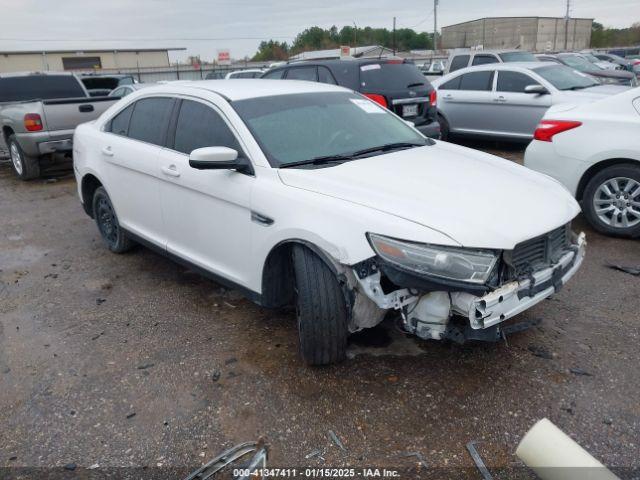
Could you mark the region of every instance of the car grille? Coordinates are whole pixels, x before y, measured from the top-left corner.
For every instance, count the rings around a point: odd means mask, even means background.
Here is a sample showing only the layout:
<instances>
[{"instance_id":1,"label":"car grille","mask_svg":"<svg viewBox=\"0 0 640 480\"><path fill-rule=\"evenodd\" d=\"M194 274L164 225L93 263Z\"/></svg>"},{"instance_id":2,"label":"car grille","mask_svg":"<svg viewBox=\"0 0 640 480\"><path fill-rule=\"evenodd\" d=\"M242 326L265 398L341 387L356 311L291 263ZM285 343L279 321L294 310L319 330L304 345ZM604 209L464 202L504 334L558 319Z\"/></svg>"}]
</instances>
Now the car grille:
<instances>
[{"instance_id":1,"label":"car grille","mask_svg":"<svg viewBox=\"0 0 640 480\"><path fill-rule=\"evenodd\" d=\"M509 262L519 277L530 273L538 269L543 268L558 261L569 245L570 241L570 223L546 234L518 244L511 253L511 261Z\"/></svg>"}]
</instances>

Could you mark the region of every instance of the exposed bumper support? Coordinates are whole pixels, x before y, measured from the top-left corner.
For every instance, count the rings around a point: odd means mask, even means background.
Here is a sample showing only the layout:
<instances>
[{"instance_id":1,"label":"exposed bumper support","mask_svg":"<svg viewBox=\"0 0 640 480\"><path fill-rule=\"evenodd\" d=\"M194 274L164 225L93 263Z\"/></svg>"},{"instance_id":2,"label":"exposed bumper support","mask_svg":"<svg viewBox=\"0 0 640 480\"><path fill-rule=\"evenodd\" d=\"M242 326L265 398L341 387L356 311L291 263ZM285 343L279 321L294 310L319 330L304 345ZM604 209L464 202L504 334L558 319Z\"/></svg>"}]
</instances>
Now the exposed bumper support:
<instances>
[{"instance_id":1,"label":"exposed bumper support","mask_svg":"<svg viewBox=\"0 0 640 480\"><path fill-rule=\"evenodd\" d=\"M570 251L564 254L556 265L533 273L530 278L518 282L514 281L503 286L482 297L477 297L467 293L452 293L452 309L457 313L467 316L473 329L481 329L490 327L511 318L536 304L558 291L576 272L582 263L585 255L586 245L585 234L581 233Z\"/></svg>"}]
</instances>

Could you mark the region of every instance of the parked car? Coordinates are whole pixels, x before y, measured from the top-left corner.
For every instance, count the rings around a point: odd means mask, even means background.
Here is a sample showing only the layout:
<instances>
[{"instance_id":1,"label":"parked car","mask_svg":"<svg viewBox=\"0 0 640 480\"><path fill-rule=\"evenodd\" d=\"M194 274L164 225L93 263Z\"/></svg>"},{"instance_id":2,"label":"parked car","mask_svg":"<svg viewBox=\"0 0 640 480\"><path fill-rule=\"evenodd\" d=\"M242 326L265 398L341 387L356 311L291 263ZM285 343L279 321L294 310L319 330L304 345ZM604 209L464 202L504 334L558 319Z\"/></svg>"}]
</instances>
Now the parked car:
<instances>
[{"instance_id":1,"label":"parked car","mask_svg":"<svg viewBox=\"0 0 640 480\"><path fill-rule=\"evenodd\" d=\"M590 224L597 230L606 234L633 237L640 237L640 134L640 89L636 88L586 105L552 107L547 113L536 131L534 140L527 149L525 155L525 166L546 174L558 180L580 201L584 213Z\"/></svg>"},{"instance_id":2,"label":"parked car","mask_svg":"<svg viewBox=\"0 0 640 480\"><path fill-rule=\"evenodd\" d=\"M426 62L420 67L420 71L426 76L430 76L443 75L446 68L447 60L443 59L435 59L430 62Z\"/></svg>"},{"instance_id":3,"label":"parked car","mask_svg":"<svg viewBox=\"0 0 640 480\"><path fill-rule=\"evenodd\" d=\"M486 64L520 62L533 62L537 61L536 57L530 52L518 50L468 50L455 50L450 54L445 71L445 75L464 68Z\"/></svg>"},{"instance_id":4,"label":"parked car","mask_svg":"<svg viewBox=\"0 0 640 480\"><path fill-rule=\"evenodd\" d=\"M442 135L445 140L452 135L469 135L520 141L530 141L538 123L550 105L568 102L583 103L626 90L627 86L602 86L595 80L568 67L552 63L540 62L495 64L466 68L432 81L438 92L438 112Z\"/></svg>"},{"instance_id":5,"label":"parked car","mask_svg":"<svg viewBox=\"0 0 640 480\"><path fill-rule=\"evenodd\" d=\"M368 59L332 60L306 61L285 64L269 70L260 78L269 79L304 80L343 86L352 90L359 92L408 121L413 122L416 128L425 135L432 138L440 138L440 127L437 121L436 92L429 82L413 63L399 59Z\"/></svg>"},{"instance_id":6,"label":"parked car","mask_svg":"<svg viewBox=\"0 0 640 480\"><path fill-rule=\"evenodd\" d=\"M116 88L109 93L109 97L116 97L121 98L126 96L142 88L145 88L149 86L153 86L153 83L137 83L131 84L121 86Z\"/></svg>"},{"instance_id":7,"label":"parked car","mask_svg":"<svg viewBox=\"0 0 640 480\"><path fill-rule=\"evenodd\" d=\"M537 55L539 60L549 62L554 62L565 65L594 78L604 84L614 84L634 87L638 85L637 77L631 72L619 70L605 70L592 63L578 54L570 53L561 53L556 55L546 54Z\"/></svg>"},{"instance_id":8,"label":"parked car","mask_svg":"<svg viewBox=\"0 0 640 480\"><path fill-rule=\"evenodd\" d=\"M623 70L632 71L633 64L628 60L624 58L614 54L598 52L592 52L592 55L601 60L606 61L619 65Z\"/></svg>"},{"instance_id":9,"label":"parked car","mask_svg":"<svg viewBox=\"0 0 640 480\"><path fill-rule=\"evenodd\" d=\"M213 71L209 73L205 76L206 81L207 80L222 79L225 79L226 75L226 71Z\"/></svg>"},{"instance_id":10,"label":"parked car","mask_svg":"<svg viewBox=\"0 0 640 480\"><path fill-rule=\"evenodd\" d=\"M620 70L622 69L618 64L597 58L596 56L589 52L577 52L575 54L580 56L595 65L605 70Z\"/></svg>"},{"instance_id":11,"label":"parked car","mask_svg":"<svg viewBox=\"0 0 640 480\"><path fill-rule=\"evenodd\" d=\"M225 79L238 79L245 78L243 79L252 78L260 78L263 74L265 70L259 69L247 69L245 70L241 70L230 72L226 74Z\"/></svg>"},{"instance_id":12,"label":"parked car","mask_svg":"<svg viewBox=\"0 0 640 480\"><path fill-rule=\"evenodd\" d=\"M93 120L108 108L116 99L106 98L90 98L81 81L74 75L67 73L12 73L0 74L0 125L3 140L9 151L14 172L22 181L39 177L42 159L51 159L54 153L70 153L72 149L72 138L74 129L78 124Z\"/></svg>"},{"instance_id":13,"label":"parked car","mask_svg":"<svg viewBox=\"0 0 640 480\"><path fill-rule=\"evenodd\" d=\"M108 96L111 91L122 85L132 85L136 83L135 78L131 75L122 74L112 75L85 74L80 77L90 96L95 97L104 96Z\"/></svg>"},{"instance_id":14,"label":"parked car","mask_svg":"<svg viewBox=\"0 0 640 480\"><path fill-rule=\"evenodd\" d=\"M377 103L351 90L323 83L250 80L165 85L141 90L120 101L97 121L79 126L75 135L75 169L79 194L86 213L93 217L107 248L122 254L138 241L228 286L236 287L265 308L296 304L301 354L308 364L328 364L345 358L348 333L377 325L390 309L400 312L404 329L425 339L499 340L505 321L553 294L577 272L585 252L584 234L573 234L569 225L580 209L574 198L554 180L510 162L474 150L429 139Z\"/></svg>"}]
</instances>

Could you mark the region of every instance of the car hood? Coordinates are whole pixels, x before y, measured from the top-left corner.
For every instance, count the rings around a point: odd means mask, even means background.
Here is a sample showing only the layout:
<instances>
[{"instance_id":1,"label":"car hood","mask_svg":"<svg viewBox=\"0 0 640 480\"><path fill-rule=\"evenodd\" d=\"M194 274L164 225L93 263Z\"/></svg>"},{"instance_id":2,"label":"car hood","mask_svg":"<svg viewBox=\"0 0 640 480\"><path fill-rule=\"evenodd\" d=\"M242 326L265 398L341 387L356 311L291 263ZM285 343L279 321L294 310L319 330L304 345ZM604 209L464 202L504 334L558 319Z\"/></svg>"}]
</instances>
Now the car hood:
<instances>
[{"instance_id":1,"label":"car hood","mask_svg":"<svg viewBox=\"0 0 640 480\"><path fill-rule=\"evenodd\" d=\"M443 233L462 246L482 248L511 249L518 243L550 231L572 220L580 211L578 204L565 188L551 178L492 155L442 142L436 144L353 161L331 167L315 169L279 169L279 175L284 184L347 201L390 214Z\"/></svg>"}]
</instances>

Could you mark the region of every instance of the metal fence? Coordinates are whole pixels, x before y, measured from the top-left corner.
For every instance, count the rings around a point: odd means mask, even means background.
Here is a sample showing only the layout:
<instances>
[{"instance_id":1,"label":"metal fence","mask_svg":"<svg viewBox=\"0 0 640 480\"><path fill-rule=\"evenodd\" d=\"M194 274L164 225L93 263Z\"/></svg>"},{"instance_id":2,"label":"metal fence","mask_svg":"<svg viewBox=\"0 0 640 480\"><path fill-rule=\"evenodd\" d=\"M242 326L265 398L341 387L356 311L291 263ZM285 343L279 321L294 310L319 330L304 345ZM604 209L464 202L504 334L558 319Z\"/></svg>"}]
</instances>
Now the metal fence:
<instances>
[{"instance_id":1,"label":"metal fence","mask_svg":"<svg viewBox=\"0 0 640 480\"><path fill-rule=\"evenodd\" d=\"M204 80L209 73L218 73L223 76L230 72L252 68L268 69L270 63L244 62L244 63L225 66L206 64L200 66L184 65L177 64L172 66L135 68L126 68L91 70L77 70L76 73L93 73L101 75L118 74L128 74L133 75L140 83L151 83L161 81L188 80Z\"/></svg>"}]
</instances>

